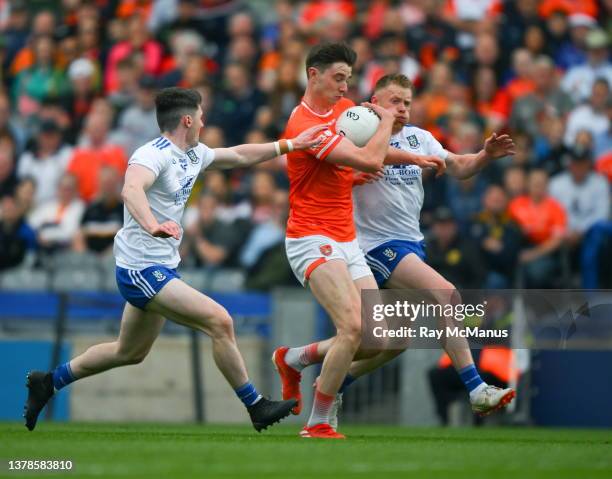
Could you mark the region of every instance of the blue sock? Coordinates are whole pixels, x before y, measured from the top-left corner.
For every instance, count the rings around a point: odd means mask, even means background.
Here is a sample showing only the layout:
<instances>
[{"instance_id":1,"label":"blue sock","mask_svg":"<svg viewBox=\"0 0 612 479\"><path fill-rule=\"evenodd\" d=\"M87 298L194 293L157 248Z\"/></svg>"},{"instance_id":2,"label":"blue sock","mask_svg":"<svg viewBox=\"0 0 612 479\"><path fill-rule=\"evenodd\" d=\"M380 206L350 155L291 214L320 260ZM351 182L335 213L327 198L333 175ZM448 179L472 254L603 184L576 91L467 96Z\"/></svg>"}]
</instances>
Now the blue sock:
<instances>
[{"instance_id":1,"label":"blue sock","mask_svg":"<svg viewBox=\"0 0 612 479\"><path fill-rule=\"evenodd\" d=\"M349 374L347 374L339 390L339 393L344 393L346 388L356 381L357 378Z\"/></svg>"},{"instance_id":2,"label":"blue sock","mask_svg":"<svg viewBox=\"0 0 612 479\"><path fill-rule=\"evenodd\" d=\"M53 371L53 377L54 387L57 391L68 385L76 380L71 370L69 361L65 363L60 365Z\"/></svg>"},{"instance_id":3,"label":"blue sock","mask_svg":"<svg viewBox=\"0 0 612 479\"><path fill-rule=\"evenodd\" d=\"M235 390L236 393L239 399L243 402L246 407L251 406L255 404L263 396L259 394L253 384L249 381Z\"/></svg>"},{"instance_id":4,"label":"blue sock","mask_svg":"<svg viewBox=\"0 0 612 479\"><path fill-rule=\"evenodd\" d=\"M468 391L468 393L472 391L477 387L484 382L481 378L474 364L467 366L459 371L459 375L466 388Z\"/></svg>"}]
</instances>

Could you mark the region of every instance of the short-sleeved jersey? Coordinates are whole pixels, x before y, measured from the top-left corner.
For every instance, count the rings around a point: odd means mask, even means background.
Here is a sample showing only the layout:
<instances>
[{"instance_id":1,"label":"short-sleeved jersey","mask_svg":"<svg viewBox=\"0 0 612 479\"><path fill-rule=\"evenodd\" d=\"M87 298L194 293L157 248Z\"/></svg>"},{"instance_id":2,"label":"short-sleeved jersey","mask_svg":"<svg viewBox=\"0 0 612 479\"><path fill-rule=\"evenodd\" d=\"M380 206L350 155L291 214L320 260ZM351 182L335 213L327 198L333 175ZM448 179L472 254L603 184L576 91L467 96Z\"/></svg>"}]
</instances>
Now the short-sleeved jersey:
<instances>
[{"instance_id":1,"label":"short-sleeved jersey","mask_svg":"<svg viewBox=\"0 0 612 479\"><path fill-rule=\"evenodd\" d=\"M384 169L384 178L374 182L354 187L353 191L355 210L355 218L360 246L365 252L370 251L384 243L393 240L420 241L424 238L419 226L420 213L424 196L421 168L415 165L386 165ZM430 132L407 124L400 132L390 137L390 146L420 155L433 155L446 160L448 153Z\"/></svg>"},{"instance_id":2,"label":"short-sleeved jersey","mask_svg":"<svg viewBox=\"0 0 612 479\"><path fill-rule=\"evenodd\" d=\"M335 133L335 122L343 111L355 104L344 97L330 110L324 114L315 113L304 101L295 108L290 117L285 132L286 138L292 138L308 128L318 125L326 125L329 127L321 133L322 141L314 148L302 151L292 152L287 155L287 170L290 183L290 190L289 194L290 210L286 233L287 237L296 238L312 235L323 235L340 242L352 241L356 235L353 217L352 194L353 168L338 165L325 161L327 157L340 142L343 137Z\"/></svg>"},{"instance_id":3,"label":"short-sleeved jersey","mask_svg":"<svg viewBox=\"0 0 612 479\"><path fill-rule=\"evenodd\" d=\"M158 222L173 221L180 225L186 202L189 197L198 174L214 160L214 151L201 143L191 149L184 151L162 136L137 149L130 159L128 165L143 165L155 174L155 181L145 193L151 210ZM173 238L158 238L152 236L142 228L124 206L124 227L115 235L114 252L117 265L123 268L140 270L153 265L163 265L169 268L176 268L180 261L178 250L180 241Z\"/></svg>"},{"instance_id":4,"label":"short-sleeved jersey","mask_svg":"<svg viewBox=\"0 0 612 479\"><path fill-rule=\"evenodd\" d=\"M535 203L529 196L523 195L512 200L509 205L509 212L511 216L520 226L524 234L532 244L541 244L547 241L553 237L562 235L565 231L567 226L567 219L565 211L562 205L553 198L549 196L539 203Z\"/></svg>"}]
</instances>

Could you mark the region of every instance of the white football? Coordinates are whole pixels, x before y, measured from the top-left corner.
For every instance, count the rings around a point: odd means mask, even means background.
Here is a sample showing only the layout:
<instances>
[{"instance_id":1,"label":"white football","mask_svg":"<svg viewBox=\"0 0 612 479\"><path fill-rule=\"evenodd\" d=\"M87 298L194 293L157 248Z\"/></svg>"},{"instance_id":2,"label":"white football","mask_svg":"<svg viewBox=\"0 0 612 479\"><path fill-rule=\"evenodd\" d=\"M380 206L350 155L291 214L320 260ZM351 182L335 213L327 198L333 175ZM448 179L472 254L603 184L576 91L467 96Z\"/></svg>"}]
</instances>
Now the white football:
<instances>
[{"instance_id":1,"label":"white football","mask_svg":"<svg viewBox=\"0 0 612 479\"><path fill-rule=\"evenodd\" d=\"M358 147L364 147L377 130L380 120L377 114L371 109L361 106L354 106L342 112L336 123L336 133L344 136L350 140Z\"/></svg>"}]
</instances>

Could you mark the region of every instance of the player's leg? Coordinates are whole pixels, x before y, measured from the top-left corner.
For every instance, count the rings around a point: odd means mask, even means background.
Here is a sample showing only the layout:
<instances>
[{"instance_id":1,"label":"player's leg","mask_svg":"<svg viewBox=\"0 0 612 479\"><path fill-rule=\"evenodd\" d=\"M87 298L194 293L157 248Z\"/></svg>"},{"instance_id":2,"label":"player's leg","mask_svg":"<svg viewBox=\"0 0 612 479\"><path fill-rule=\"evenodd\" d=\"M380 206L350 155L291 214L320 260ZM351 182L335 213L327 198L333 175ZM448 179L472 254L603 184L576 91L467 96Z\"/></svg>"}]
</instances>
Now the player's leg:
<instances>
[{"instance_id":1,"label":"player's leg","mask_svg":"<svg viewBox=\"0 0 612 479\"><path fill-rule=\"evenodd\" d=\"M486 414L509 403L516 393L511 389L500 389L486 384L480 376L477 370L466 338L459 337L444 343L443 346L467 391L474 411L482 414ZM385 284L385 288L396 289L417 289L429 291L435 302L443 306L459 300L459 296L454 286L441 275L423 261L415 253L405 255L398 264ZM353 363L349 371L349 377L357 378L372 371L395 358L402 351L388 350L371 359L367 359Z\"/></svg>"},{"instance_id":2,"label":"player's leg","mask_svg":"<svg viewBox=\"0 0 612 479\"><path fill-rule=\"evenodd\" d=\"M222 306L177 278L169 281L150 302L147 306L147 310L156 312L178 323L203 332L212 339L213 357L217 366L242 402L246 406L254 426L259 431L287 416L296 404L295 400L282 401L278 402L268 400L261 395L249 379L245 364L237 345L231 316Z\"/></svg>"},{"instance_id":3,"label":"player's leg","mask_svg":"<svg viewBox=\"0 0 612 479\"><path fill-rule=\"evenodd\" d=\"M360 298L345 261L335 259L326 262L317 267L310 276L310 287L315 297L328 314L335 326L337 333L326 354L315 392L315 398L311 415L305 429L301 432L306 438L317 433L319 428L329 429L329 414L336 395L347 373L354 356L359 347L361 334L360 313Z\"/></svg>"},{"instance_id":4,"label":"player's leg","mask_svg":"<svg viewBox=\"0 0 612 479\"><path fill-rule=\"evenodd\" d=\"M88 348L85 352L66 363L60 365L50 372L33 371L29 373L27 382L28 394L24 415L28 429L33 430L40 412L54 393L76 380L102 372L116 367L139 363L145 358L163 326L165 319L158 314L144 311L126 302L122 317L119 337L114 341L95 345Z\"/></svg>"}]
</instances>

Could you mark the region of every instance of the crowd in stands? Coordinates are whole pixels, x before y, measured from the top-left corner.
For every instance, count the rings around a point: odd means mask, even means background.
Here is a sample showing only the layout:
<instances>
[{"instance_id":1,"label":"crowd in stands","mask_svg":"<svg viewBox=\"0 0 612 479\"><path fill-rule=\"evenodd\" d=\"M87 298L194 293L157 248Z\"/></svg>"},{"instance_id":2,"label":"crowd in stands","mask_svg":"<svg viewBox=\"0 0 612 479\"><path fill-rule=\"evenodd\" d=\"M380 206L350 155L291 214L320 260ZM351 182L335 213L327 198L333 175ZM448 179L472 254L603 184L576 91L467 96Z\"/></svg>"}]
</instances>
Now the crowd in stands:
<instances>
[{"instance_id":1,"label":"crowd in stands","mask_svg":"<svg viewBox=\"0 0 612 479\"><path fill-rule=\"evenodd\" d=\"M155 90L168 86L196 87L204 97L205 125L200 140L212 147L277 140L305 87L304 58L310 46L322 41L346 41L359 53L348 95L356 103L368 99L376 80L386 73L405 73L417 87L410 123L430 130L445 147L456 153L477 152L491 132L510 132L517 146L516 156L500 160L470 180L426 177L422 226L426 234L428 262L459 287L608 287L612 285L612 224L610 220L610 183L612 179L612 65L610 61L612 1L580 0L303 0L253 1L223 0L0 0L0 271L28 263L35 267L44 265L44 258L64 249L110 256L114 234L122 225L121 180L131 153L140 145L159 136L154 109ZM181 252L185 265L204 269L239 268L247 273L247 288L262 289L295 282L284 255L284 230L288 209L288 184L282 157L248 170L206 173L197 183L185 217Z\"/></svg>"}]
</instances>

